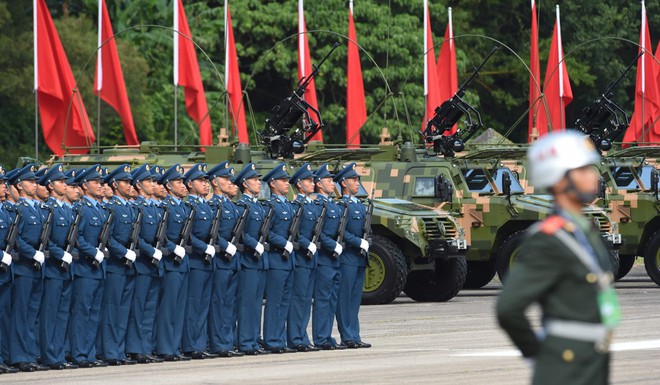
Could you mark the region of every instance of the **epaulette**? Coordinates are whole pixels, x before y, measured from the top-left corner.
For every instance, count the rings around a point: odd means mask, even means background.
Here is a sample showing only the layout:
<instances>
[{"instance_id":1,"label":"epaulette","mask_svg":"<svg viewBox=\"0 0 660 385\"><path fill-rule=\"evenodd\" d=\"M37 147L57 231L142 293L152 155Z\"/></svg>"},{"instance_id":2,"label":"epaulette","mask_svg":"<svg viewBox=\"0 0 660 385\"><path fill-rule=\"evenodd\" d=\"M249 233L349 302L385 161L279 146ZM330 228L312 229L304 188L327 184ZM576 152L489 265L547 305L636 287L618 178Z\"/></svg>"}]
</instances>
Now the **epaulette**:
<instances>
[{"instance_id":1,"label":"epaulette","mask_svg":"<svg viewBox=\"0 0 660 385\"><path fill-rule=\"evenodd\" d=\"M566 226L566 220L562 217L558 215L552 215L544 220L541 224L539 230L544 233L550 235L554 234L561 229Z\"/></svg>"}]
</instances>

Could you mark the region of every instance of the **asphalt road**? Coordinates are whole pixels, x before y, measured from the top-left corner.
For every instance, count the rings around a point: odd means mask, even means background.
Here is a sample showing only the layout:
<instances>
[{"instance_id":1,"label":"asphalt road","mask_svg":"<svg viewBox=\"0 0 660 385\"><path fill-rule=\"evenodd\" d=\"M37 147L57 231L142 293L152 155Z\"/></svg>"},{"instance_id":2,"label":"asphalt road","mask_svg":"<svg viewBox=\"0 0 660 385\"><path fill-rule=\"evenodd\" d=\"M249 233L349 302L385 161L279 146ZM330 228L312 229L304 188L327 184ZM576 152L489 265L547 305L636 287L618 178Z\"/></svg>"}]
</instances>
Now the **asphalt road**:
<instances>
[{"instance_id":1,"label":"asphalt road","mask_svg":"<svg viewBox=\"0 0 660 385\"><path fill-rule=\"evenodd\" d=\"M497 326L493 314L493 307L501 286L496 280L483 289L463 291L451 302L424 304L414 302L402 295L390 305L361 307L362 339L373 344L373 348L365 349L219 359L95 369L85 369L6 375L0 375L0 383L23 384L219 384L320 384L346 383L367 384L505 384L509 385L529 383L530 372L506 337ZM616 284L622 305L623 321L616 333L613 348L612 384L660 384L660 307L658 301L660 290L646 275L643 266L636 265L628 276ZM531 310L531 316L537 315L539 311Z\"/></svg>"}]
</instances>

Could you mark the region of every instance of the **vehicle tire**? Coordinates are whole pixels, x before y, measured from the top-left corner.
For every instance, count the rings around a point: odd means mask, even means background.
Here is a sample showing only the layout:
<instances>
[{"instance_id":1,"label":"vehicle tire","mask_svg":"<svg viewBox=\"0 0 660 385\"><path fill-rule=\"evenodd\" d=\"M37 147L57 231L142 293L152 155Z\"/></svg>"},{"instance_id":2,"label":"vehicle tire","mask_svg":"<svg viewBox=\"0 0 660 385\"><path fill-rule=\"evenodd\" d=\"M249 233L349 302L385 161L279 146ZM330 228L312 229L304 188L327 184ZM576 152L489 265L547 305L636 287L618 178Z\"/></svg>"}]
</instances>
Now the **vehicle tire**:
<instances>
[{"instance_id":1,"label":"vehicle tire","mask_svg":"<svg viewBox=\"0 0 660 385\"><path fill-rule=\"evenodd\" d=\"M467 275L465 283L463 287L465 289L478 289L487 285L492 280L496 273L496 270L494 264L488 261L467 261Z\"/></svg>"},{"instance_id":2,"label":"vehicle tire","mask_svg":"<svg viewBox=\"0 0 660 385\"><path fill-rule=\"evenodd\" d=\"M511 234L506 238L500 246L496 254L495 266L496 268L497 274L501 282L504 283L511 267L513 266L517 257L517 253L523 240L525 231L518 231Z\"/></svg>"},{"instance_id":3,"label":"vehicle tire","mask_svg":"<svg viewBox=\"0 0 660 385\"><path fill-rule=\"evenodd\" d=\"M386 304L392 302L402 291L405 285L408 272L406 261L402 251L394 242L387 238L373 234L373 240L371 244L369 252L370 256L368 265L365 272L365 280L362 299L361 303L366 305L375 304Z\"/></svg>"},{"instance_id":4,"label":"vehicle tire","mask_svg":"<svg viewBox=\"0 0 660 385\"><path fill-rule=\"evenodd\" d=\"M636 257L629 255L619 255L619 262L620 260L619 269L616 278L617 281L621 279L627 275L633 267Z\"/></svg>"},{"instance_id":5,"label":"vehicle tire","mask_svg":"<svg viewBox=\"0 0 660 385\"><path fill-rule=\"evenodd\" d=\"M467 264L463 256L447 260L437 260L435 270L414 271L409 274L404 291L408 297L418 302L444 302L454 298L463 287L467 274Z\"/></svg>"},{"instance_id":6,"label":"vehicle tire","mask_svg":"<svg viewBox=\"0 0 660 385\"><path fill-rule=\"evenodd\" d=\"M648 242L644 254L644 262L646 270L649 276L656 284L660 286L660 231L656 231L651 237Z\"/></svg>"},{"instance_id":7,"label":"vehicle tire","mask_svg":"<svg viewBox=\"0 0 660 385\"><path fill-rule=\"evenodd\" d=\"M612 273L614 277L617 277L619 273L620 267L620 258L618 250L610 250L610 261L612 268Z\"/></svg>"}]
</instances>

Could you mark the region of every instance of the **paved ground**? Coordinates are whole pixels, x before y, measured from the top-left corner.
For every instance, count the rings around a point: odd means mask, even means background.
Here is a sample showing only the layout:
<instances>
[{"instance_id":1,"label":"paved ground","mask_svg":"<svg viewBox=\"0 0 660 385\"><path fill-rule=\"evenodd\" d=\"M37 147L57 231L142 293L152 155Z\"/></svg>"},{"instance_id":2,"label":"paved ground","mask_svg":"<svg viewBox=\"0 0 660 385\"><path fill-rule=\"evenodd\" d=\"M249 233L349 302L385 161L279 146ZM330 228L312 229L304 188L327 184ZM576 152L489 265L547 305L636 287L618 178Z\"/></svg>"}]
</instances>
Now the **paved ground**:
<instances>
[{"instance_id":1,"label":"paved ground","mask_svg":"<svg viewBox=\"0 0 660 385\"><path fill-rule=\"evenodd\" d=\"M372 343L375 347L368 349L305 353L130 366L117 368L89 369L9 375L0 375L0 383L25 384L220 384L330 384L334 383L385 384L423 383L460 385L465 384L526 384L530 373L495 323L492 307L500 289L499 282L493 282L484 289L462 291L458 297L447 303L433 304L416 303L403 296L390 305L362 307L361 314L364 340ZM636 265L631 273L617 285L623 308L623 323L616 333L613 357L613 384L658 384L660 376L660 309L658 305L659 288L648 279L642 266Z\"/></svg>"}]
</instances>

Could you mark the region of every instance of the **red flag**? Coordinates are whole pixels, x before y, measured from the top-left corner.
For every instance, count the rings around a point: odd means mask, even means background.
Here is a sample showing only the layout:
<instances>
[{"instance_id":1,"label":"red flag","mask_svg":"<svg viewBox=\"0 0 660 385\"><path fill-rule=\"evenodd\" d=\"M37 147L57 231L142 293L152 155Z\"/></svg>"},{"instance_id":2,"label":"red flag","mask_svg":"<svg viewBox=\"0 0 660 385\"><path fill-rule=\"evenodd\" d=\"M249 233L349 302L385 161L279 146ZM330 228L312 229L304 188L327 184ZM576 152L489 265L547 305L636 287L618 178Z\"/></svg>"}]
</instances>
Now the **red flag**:
<instances>
[{"instance_id":1,"label":"red flag","mask_svg":"<svg viewBox=\"0 0 660 385\"><path fill-rule=\"evenodd\" d=\"M240 75L232 25L228 0L225 0L225 26L226 30L225 65L225 82L230 103L230 112L232 123L232 133L235 135L238 130L238 138L240 143L249 143L243 99L242 89L240 79Z\"/></svg>"},{"instance_id":2,"label":"red flag","mask_svg":"<svg viewBox=\"0 0 660 385\"><path fill-rule=\"evenodd\" d=\"M299 80L311 74L312 70L312 66L309 49L304 13L303 0L299 0L298 5L298 78ZM312 78L305 92L304 98L307 103L318 110L318 105L315 87L315 80ZM323 142L322 134L320 130L309 140Z\"/></svg>"},{"instance_id":3,"label":"red flag","mask_svg":"<svg viewBox=\"0 0 660 385\"><path fill-rule=\"evenodd\" d=\"M38 97L39 110L45 142L53 153L59 156L64 154L63 145L67 147L85 147L87 148L73 149L69 152L80 154L88 152L88 148L95 140L91 125L79 91L64 50L44 0L34 0L34 27L35 87Z\"/></svg>"},{"instance_id":4,"label":"red flag","mask_svg":"<svg viewBox=\"0 0 660 385\"><path fill-rule=\"evenodd\" d=\"M99 0L99 34L98 43L99 49L97 53L97 62L94 93L98 95L115 109L120 116L123 124L126 143L130 145L138 145L139 143L135 129L122 71L117 50L112 27L106 5L104 0Z\"/></svg>"},{"instance_id":5,"label":"red flag","mask_svg":"<svg viewBox=\"0 0 660 385\"><path fill-rule=\"evenodd\" d=\"M351 0L349 4L348 39L347 93L346 118L346 142L349 148L360 148L360 129L366 121L367 117L362 72L356 33L353 17L353 1Z\"/></svg>"},{"instance_id":6,"label":"red flag","mask_svg":"<svg viewBox=\"0 0 660 385\"><path fill-rule=\"evenodd\" d=\"M537 124L539 135L543 135L547 133L550 124L553 131L565 130L566 126L565 108L572 102L573 97L568 74L565 62L561 38L561 33L559 11L559 7L557 4L556 11L556 20L547 65L544 86L544 92L549 112L549 117L543 105L539 105L539 111L537 120Z\"/></svg>"},{"instance_id":7,"label":"red flag","mask_svg":"<svg viewBox=\"0 0 660 385\"><path fill-rule=\"evenodd\" d=\"M536 131L537 124L536 124L539 108L543 108L540 100L538 100L540 93L540 67L538 43L538 26L535 0L531 0L532 13L531 22L530 51L530 67L529 92L529 108L530 106L528 124L528 142L531 142L533 137L539 134Z\"/></svg>"},{"instance_id":8,"label":"red flag","mask_svg":"<svg viewBox=\"0 0 660 385\"><path fill-rule=\"evenodd\" d=\"M426 106L424 118L422 124L422 130L426 129L428 121L432 119L434 115L435 108L439 106L443 101L440 96L439 83L437 78L438 72L436 64L431 26L427 0L424 0L424 94L426 97Z\"/></svg>"},{"instance_id":9,"label":"red flag","mask_svg":"<svg viewBox=\"0 0 660 385\"><path fill-rule=\"evenodd\" d=\"M192 35L189 28L183 5L181 0L176 0L174 7L174 84L183 86L185 91L185 103L188 114L200 127L200 145L205 146L212 145L212 131L210 118L208 115L208 109L200 72L195 50L195 46L192 41Z\"/></svg>"},{"instance_id":10,"label":"red flag","mask_svg":"<svg viewBox=\"0 0 660 385\"><path fill-rule=\"evenodd\" d=\"M650 142L660 141L660 123L654 123L654 120L659 117L660 108L658 98L659 95L656 70L657 66L651 54L652 48L648 23L644 1L642 1L641 30L640 28L639 52L645 51L643 56L638 60L636 82L634 111L630 120L630 124L623 138L624 143L636 142L642 144Z\"/></svg>"},{"instance_id":11,"label":"red flag","mask_svg":"<svg viewBox=\"0 0 660 385\"><path fill-rule=\"evenodd\" d=\"M452 10L450 6L448 9L448 22L445 33L443 42L441 45L437 63L437 69L439 84L439 97L441 101L449 100L455 94L458 89L458 81L455 46L453 38ZM457 125L454 125L451 130L444 133L447 136L456 133Z\"/></svg>"}]
</instances>

